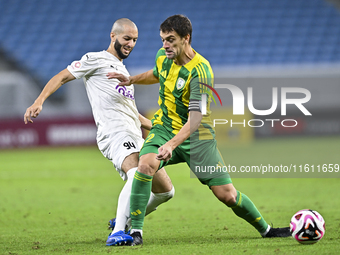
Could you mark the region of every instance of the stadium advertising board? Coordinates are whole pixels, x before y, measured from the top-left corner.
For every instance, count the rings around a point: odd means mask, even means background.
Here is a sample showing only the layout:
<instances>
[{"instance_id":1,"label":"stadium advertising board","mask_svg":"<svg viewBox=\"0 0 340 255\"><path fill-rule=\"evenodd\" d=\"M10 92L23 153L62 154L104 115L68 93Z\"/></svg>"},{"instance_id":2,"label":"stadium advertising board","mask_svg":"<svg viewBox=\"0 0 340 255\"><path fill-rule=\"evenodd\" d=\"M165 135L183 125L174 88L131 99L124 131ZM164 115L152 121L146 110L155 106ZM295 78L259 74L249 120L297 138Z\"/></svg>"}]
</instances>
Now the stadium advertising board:
<instances>
[{"instance_id":1,"label":"stadium advertising board","mask_svg":"<svg viewBox=\"0 0 340 255\"><path fill-rule=\"evenodd\" d=\"M92 145L96 144L95 137L96 139L96 127L92 118L78 119L67 118L69 119L52 120L40 119L35 120L38 125L25 126L24 122L17 120L1 121L0 132L0 148L26 147L37 146L61 146L84 145Z\"/></svg>"}]
</instances>

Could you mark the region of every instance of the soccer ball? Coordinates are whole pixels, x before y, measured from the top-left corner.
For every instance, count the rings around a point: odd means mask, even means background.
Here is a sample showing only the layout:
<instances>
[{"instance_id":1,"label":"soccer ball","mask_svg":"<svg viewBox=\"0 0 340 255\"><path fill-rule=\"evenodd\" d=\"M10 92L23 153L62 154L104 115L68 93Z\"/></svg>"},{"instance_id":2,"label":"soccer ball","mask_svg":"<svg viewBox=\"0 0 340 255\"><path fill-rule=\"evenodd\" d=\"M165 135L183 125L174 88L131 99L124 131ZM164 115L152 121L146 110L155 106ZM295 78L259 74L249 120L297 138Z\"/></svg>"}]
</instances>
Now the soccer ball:
<instances>
[{"instance_id":1,"label":"soccer ball","mask_svg":"<svg viewBox=\"0 0 340 255\"><path fill-rule=\"evenodd\" d=\"M290 226L290 231L292 235L299 243L304 244L313 244L317 242L324 236L325 230L325 222L322 216L317 212L309 209L305 209L299 211L293 215L291 219Z\"/></svg>"}]
</instances>

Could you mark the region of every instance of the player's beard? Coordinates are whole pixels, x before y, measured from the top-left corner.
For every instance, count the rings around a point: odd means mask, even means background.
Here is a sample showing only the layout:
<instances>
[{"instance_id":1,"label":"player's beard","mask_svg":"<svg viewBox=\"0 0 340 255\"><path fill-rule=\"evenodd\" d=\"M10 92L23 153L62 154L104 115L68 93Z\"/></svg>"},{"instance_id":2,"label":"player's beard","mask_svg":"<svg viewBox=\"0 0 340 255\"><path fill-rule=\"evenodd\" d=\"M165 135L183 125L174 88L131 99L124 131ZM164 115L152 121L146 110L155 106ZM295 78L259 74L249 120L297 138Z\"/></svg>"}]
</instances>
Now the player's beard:
<instances>
[{"instance_id":1,"label":"player's beard","mask_svg":"<svg viewBox=\"0 0 340 255\"><path fill-rule=\"evenodd\" d=\"M130 52L128 55L123 54L122 50L121 50L123 46L122 45L118 40L117 38L114 44L114 47L116 51L119 58L122 59L126 59L128 57L132 50Z\"/></svg>"}]
</instances>

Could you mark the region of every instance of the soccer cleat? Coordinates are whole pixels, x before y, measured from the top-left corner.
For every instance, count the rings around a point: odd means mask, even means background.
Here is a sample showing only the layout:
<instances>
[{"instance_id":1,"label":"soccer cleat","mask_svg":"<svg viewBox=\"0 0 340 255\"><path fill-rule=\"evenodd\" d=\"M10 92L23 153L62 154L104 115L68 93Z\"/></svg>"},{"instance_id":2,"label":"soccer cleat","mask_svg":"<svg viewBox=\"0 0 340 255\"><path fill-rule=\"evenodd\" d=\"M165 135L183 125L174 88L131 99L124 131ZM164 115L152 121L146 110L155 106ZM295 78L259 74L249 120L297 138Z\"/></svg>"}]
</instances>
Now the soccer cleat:
<instances>
[{"instance_id":1,"label":"soccer cleat","mask_svg":"<svg viewBox=\"0 0 340 255\"><path fill-rule=\"evenodd\" d=\"M109 228L112 232L113 231L116 224L116 218L111 219L108 223L108 227L109 225L108 230ZM125 228L125 234L129 235L131 230L131 229L132 228L128 229L128 225L126 225Z\"/></svg>"},{"instance_id":2,"label":"soccer cleat","mask_svg":"<svg viewBox=\"0 0 340 255\"><path fill-rule=\"evenodd\" d=\"M107 240L106 242L106 246L121 246L126 245L130 246L134 239L129 235L125 234L124 231L119 231L117 232L109 235Z\"/></svg>"},{"instance_id":3,"label":"soccer cleat","mask_svg":"<svg viewBox=\"0 0 340 255\"><path fill-rule=\"evenodd\" d=\"M114 228L116 224L116 218L111 219L108 223L108 227L109 225L108 229L111 229L113 231Z\"/></svg>"},{"instance_id":4,"label":"soccer cleat","mask_svg":"<svg viewBox=\"0 0 340 255\"><path fill-rule=\"evenodd\" d=\"M281 237L287 237L291 236L290 229L289 227L286 227L282 228L270 228L270 229L266 235L262 237L264 237L264 238Z\"/></svg>"},{"instance_id":5,"label":"soccer cleat","mask_svg":"<svg viewBox=\"0 0 340 255\"><path fill-rule=\"evenodd\" d=\"M143 240L141 235L140 232L135 232L130 235L133 239L133 243L132 241L131 246L141 245L143 244Z\"/></svg>"}]
</instances>

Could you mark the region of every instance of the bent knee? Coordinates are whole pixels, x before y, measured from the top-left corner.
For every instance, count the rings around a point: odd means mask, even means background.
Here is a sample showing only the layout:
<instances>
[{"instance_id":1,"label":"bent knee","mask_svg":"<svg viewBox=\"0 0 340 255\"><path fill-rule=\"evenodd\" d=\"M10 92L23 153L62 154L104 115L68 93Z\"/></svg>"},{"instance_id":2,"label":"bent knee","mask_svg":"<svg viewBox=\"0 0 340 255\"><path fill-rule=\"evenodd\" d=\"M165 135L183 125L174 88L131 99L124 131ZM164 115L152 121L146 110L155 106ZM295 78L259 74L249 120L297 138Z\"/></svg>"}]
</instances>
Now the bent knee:
<instances>
[{"instance_id":1,"label":"bent knee","mask_svg":"<svg viewBox=\"0 0 340 255\"><path fill-rule=\"evenodd\" d=\"M235 195L230 192L229 193L218 196L217 197L218 199L229 207L234 206L236 204L237 198Z\"/></svg>"},{"instance_id":2,"label":"bent knee","mask_svg":"<svg viewBox=\"0 0 340 255\"><path fill-rule=\"evenodd\" d=\"M156 160L155 155L151 153L141 156L140 158L138 166L138 172L152 176L155 174L158 169L160 162L161 161Z\"/></svg>"},{"instance_id":3,"label":"bent knee","mask_svg":"<svg viewBox=\"0 0 340 255\"><path fill-rule=\"evenodd\" d=\"M152 176L154 175L156 171L150 164L144 163L145 164L140 164L138 167L138 171L141 173Z\"/></svg>"},{"instance_id":4,"label":"bent knee","mask_svg":"<svg viewBox=\"0 0 340 255\"><path fill-rule=\"evenodd\" d=\"M141 173L149 175L153 175L154 174L152 170L152 167L150 165L146 164L140 164L138 167L138 171Z\"/></svg>"},{"instance_id":5,"label":"bent knee","mask_svg":"<svg viewBox=\"0 0 340 255\"><path fill-rule=\"evenodd\" d=\"M237 193L236 189L232 186L227 187L219 186L214 186L216 187L212 188L214 194L219 200L225 204L230 207L235 205L237 200Z\"/></svg>"}]
</instances>

